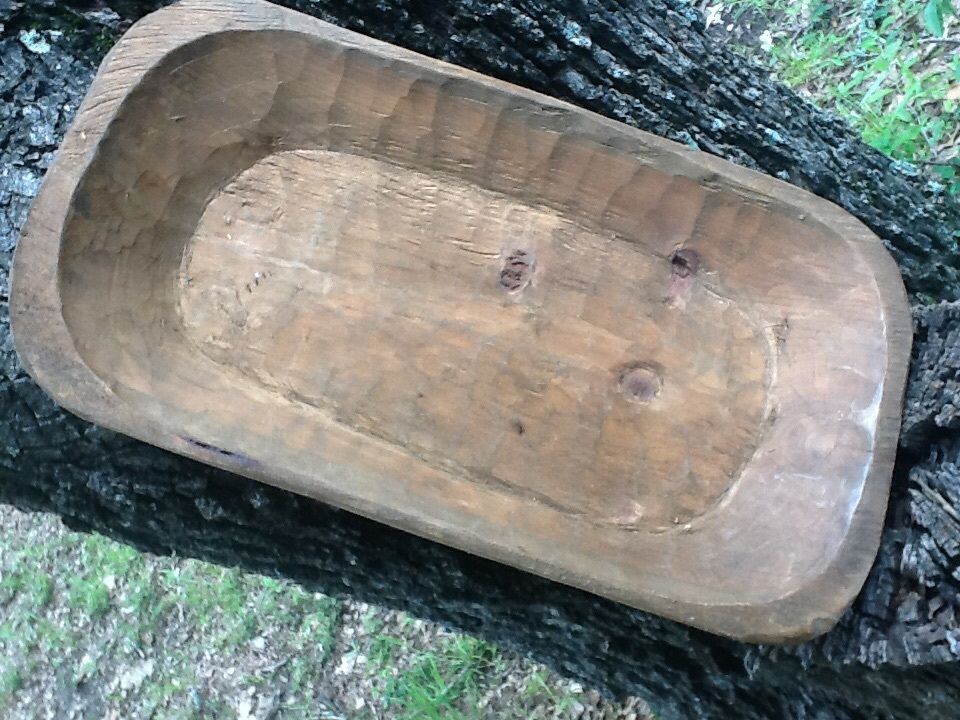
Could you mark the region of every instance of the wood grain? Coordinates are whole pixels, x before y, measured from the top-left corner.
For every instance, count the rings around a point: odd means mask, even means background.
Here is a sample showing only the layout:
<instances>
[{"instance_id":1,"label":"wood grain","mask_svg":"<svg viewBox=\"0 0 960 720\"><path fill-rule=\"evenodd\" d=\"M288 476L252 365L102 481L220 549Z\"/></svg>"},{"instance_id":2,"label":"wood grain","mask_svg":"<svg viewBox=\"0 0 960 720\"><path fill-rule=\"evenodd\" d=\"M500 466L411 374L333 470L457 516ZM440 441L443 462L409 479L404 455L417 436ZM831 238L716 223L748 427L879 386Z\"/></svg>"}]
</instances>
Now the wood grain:
<instances>
[{"instance_id":1,"label":"wood grain","mask_svg":"<svg viewBox=\"0 0 960 720\"><path fill-rule=\"evenodd\" d=\"M36 202L17 254L12 309L18 352L36 379L62 405L96 422L193 457L345 507L400 527L723 634L758 640L796 639L827 630L858 591L876 551L893 457L910 336L909 317L898 273L878 240L844 211L795 188L541 96L358 36L263 2L186 2L139 22L109 56Z\"/></svg>"}]
</instances>

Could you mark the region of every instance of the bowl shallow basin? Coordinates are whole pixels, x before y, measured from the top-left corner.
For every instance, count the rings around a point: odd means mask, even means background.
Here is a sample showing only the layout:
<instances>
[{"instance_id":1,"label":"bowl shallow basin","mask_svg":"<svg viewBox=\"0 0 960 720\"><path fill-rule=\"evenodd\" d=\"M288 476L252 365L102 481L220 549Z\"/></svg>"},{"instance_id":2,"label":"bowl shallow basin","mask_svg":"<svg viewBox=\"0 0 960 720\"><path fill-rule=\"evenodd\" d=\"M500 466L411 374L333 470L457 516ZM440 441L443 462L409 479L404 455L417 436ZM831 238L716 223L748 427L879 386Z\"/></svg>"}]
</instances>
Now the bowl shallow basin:
<instances>
[{"instance_id":1,"label":"bowl shallow basin","mask_svg":"<svg viewBox=\"0 0 960 720\"><path fill-rule=\"evenodd\" d=\"M716 632L751 640L797 640L829 629L858 591L876 553L893 459L910 337L909 313L897 270L878 239L845 212L796 188L534 93L407 52L256 0L191 1L152 14L133 27L106 60L40 192L17 252L11 305L17 349L30 373L61 405L90 420L200 460L345 507L393 525Z\"/></svg>"}]
</instances>

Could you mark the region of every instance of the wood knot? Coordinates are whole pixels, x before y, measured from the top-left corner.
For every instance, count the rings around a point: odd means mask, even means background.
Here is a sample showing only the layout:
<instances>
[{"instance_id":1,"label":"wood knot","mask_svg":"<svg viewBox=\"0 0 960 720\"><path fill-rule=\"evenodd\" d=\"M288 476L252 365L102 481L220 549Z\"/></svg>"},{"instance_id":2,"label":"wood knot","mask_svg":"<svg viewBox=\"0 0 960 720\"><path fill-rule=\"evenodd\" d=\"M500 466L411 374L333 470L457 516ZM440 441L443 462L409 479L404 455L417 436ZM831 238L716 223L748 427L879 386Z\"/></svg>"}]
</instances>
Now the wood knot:
<instances>
[{"instance_id":1,"label":"wood knot","mask_svg":"<svg viewBox=\"0 0 960 720\"><path fill-rule=\"evenodd\" d=\"M499 283L502 288L511 292L519 292L529 283L534 264L534 257L532 253L521 249L515 249L505 258L499 274Z\"/></svg>"},{"instance_id":2,"label":"wood knot","mask_svg":"<svg viewBox=\"0 0 960 720\"><path fill-rule=\"evenodd\" d=\"M644 365L632 365L622 369L619 374L618 383L618 389L628 401L639 403L647 403L654 399L660 392L662 388L662 381L659 373L651 367Z\"/></svg>"},{"instance_id":3,"label":"wood knot","mask_svg":"<svg viewBox=\"0 0 960 720\"><path fill-rule=\"evenodd\" d=\"M671 254L670 261L673 275L682 278L687 278L696 274L701 266L701 259L698 252L692 249L686 248L681 248L676 250Z\"/></svg>"}]
</instances>

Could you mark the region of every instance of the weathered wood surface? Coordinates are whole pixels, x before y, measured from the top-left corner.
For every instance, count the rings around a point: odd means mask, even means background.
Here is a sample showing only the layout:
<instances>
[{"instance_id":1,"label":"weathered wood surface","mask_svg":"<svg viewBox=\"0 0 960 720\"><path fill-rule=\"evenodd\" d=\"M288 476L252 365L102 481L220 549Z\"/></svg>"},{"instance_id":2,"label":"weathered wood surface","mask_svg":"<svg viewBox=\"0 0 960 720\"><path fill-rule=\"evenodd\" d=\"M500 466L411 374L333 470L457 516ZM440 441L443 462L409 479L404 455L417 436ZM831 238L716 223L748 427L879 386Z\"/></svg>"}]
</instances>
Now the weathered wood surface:
<instances>
[{"instance_id":1,"label":"weathered wood surface","mask_svg":"<svg viewBox=\"0 0 960 720\"><path fill-rule=\"evenodd\" d=\"M521 89L386 45L259 0L191 0L143 19L116 46L62 145L19 240L9 303L20 360L60 405L94 422L211 464L359 512L415 533L722 634L754 641L795 641L828 631L853 600L873 563L883 523L910 347L911 320L899 272L878 238L839 208L787 184Z\"/></svg>"},{"instance_id":2,"label":"weathered wood surface","mask_svg":"<svg viewBox=\"0 0 960 720\"><path fill-rule=\"evenodd\" d=\"M901 451L879 560L853 610L824 638L786 653L728 642L406 535L271 488L237 479L93 427L59 411L19 369L7 330L2 331L0 496L22 507L57 511L75 527L100 530L156 552L178 552L297 577L312 587L404 608L482 634L615 693L636 692L649 699L663 718L729 717L731 704L741 718L956 717L960 680L956 664L929 665L959 656L957 617L956 491L960 449L955 436L960 314L952 305L921 310ZM569 99L674 139L692 138L723 156L785 176L839 203L868 224L896 253L909 290L928 299L956 299L956 236L960 212L909 170L864 147L842 123L817 112L708 39L694 14L667 3L645 2L628 12L612 2L543 9L514 3L438 3L428 7L384 3L303 3L301 7L358 30ZM47 10L38 2L4 14L0 82L0 249L4 274L27 206L100 57L93 48L96 26L58 44L46 55L31 54L15 39L19 28L53 25L66 3ZM113 7L136 15L153 5L133 2ZM609 31L609 12L618 12L617 32ZM629 79L617 68L635 67Z\"/></svg>"}]
</instances>

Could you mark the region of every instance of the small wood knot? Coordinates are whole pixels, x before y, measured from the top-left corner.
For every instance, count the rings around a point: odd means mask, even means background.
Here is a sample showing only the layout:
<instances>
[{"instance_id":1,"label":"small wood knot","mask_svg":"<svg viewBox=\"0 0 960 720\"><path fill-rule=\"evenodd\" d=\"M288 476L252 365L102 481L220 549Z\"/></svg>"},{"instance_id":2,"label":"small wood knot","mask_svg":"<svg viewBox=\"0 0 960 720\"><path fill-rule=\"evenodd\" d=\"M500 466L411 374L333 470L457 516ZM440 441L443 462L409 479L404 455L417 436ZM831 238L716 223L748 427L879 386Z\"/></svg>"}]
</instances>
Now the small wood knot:
<instances>
[{"instance_id":1,"label":"small wood knot","mask_svg":"<svg viewBox=\"0 0 960 720\"><path fill-rule=\"evenodd\" d=\"M701 259L697 251L687 248L680 248L673 252L670 259L673 275L682 278L686 278L696 274L701 266Z\"/></svg>"},{"instance_id":2,"label":"small wood knot","mask_svg":"<svg viewBox=\"0 0 960 720\"><path fill-rule=\"evenodd\" d=\"M499 275L499 282L502 288L512 292L517 292L523 289L529 282L534 263L534 258L531 252L515 248L505 259Z\"/></svg>"},{"instance_id":3,"label":"small wood knot","mask_svg":"<svg viewBox=\"0 0 960 720\"><path fill-rule=\"evenodd\" d=\"M662 386L660 375L650 367L634 365L623 369L620 373L618 383L618 388L628 401L640 403L646 403L652 400L660 393Z\"/></svg>"}]
</instances>

